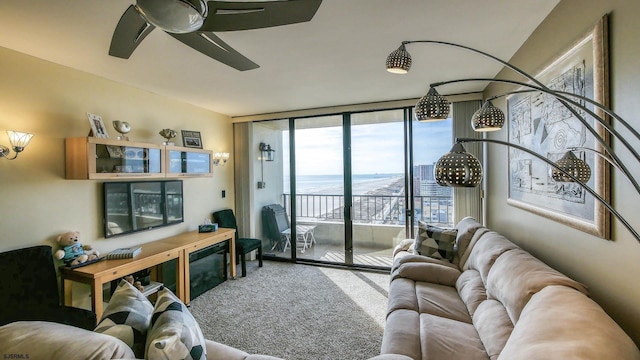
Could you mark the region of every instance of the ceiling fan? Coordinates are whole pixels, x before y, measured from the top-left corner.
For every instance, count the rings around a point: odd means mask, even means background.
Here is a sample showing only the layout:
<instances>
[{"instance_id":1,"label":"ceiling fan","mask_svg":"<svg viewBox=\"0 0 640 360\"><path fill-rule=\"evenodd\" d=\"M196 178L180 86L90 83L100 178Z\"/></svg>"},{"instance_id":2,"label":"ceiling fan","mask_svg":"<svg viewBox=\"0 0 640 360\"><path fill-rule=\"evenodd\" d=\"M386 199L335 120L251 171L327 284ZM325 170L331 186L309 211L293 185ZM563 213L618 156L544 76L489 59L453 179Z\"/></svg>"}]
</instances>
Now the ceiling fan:
<instances>
[{"instance_id":1,"label":"ceiling fan","mask_svg":"<svg viewBox=\"0 0 640 360\"><path fill-rule=\"evenodd\" d=\"M259 66L232 48L212 32L232 31L264 28L311 21L323 0L254 1L250 2L242 1L168 0L136 0L136 5L130 5L120 19L113 34L109 52L111 56L128 59L145 37L156 27L160 28L176 39L198 51L237 70L244 71L258 68Z\"/></svg>"}]
</instances>

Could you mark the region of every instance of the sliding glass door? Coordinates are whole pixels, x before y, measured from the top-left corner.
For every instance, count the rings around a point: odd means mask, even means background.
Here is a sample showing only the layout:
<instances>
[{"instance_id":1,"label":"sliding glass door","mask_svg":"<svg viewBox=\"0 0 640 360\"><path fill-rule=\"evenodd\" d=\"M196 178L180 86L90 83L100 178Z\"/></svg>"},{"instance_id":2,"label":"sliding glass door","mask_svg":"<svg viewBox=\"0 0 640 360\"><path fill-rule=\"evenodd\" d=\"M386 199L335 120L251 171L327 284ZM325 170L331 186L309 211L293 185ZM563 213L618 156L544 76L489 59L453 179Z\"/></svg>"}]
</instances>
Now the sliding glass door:
<instances>
[{"instance_id":1,"label":"sliding glass door","mask_svg":"<svg viewBox=\"0 0 640 360\"><path fill-rule=\"evenodd\" d=\"M343 117L338 115L320 117L295 119L293 141L295 172L295 197L287 198L287 206L293 215L291 231L296 234L285 234L295 252L296 259L315 260L338 263L344 263L345 225L344 211L345 207L345 183L343 154L344 144Z\"/></svg>"},{"instance_id":2,"label":"sliding glass door","mask_svg":"<svg viewBox=\"0 0 640 360\"><path fill-rule=\"evenodd\" d=\"M260 179L254 200L260 208L270 207L269 217L262 217L262 226L271 241L267 255L299 261L308 261L364 267L387 268L392 266L392 249L403 239L415 236L418 221L447 226L452 226L453 200L449 188L438 187L433 178L433 168L436 160L450 148L452 139L451 121L432 123L419 123L411 120L411 109L402 109L362 112L348 112L334 115L266 121L254 124L254 142L266 142L277 149L273 161L261 161Z\"/></svg>"},{"instance_id":3,"label":"sliding glass door","mask_svg":"<svg viewBox=\"0 0 640 360\"><path fill-rule=\"evenodd\" d=\"M405 126L403 109L350 114L350 137L351 199L352 243L353 263L358 265L390 267L392 263L392 250L397 241L406 237L405 200L405 162Z\"/></svg>"}]
</instances>

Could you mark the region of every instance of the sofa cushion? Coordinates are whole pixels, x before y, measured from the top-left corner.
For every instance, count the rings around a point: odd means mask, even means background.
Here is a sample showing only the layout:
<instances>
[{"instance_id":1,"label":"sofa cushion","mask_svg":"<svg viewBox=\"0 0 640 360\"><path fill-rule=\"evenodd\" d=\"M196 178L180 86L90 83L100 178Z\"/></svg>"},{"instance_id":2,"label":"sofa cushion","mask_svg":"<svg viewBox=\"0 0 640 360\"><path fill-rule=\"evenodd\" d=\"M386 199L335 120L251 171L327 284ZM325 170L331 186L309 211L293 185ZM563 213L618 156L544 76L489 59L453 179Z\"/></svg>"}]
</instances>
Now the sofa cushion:
<instances>
[{"instance_id":1,"label":"sofa cushion","mask_svg":"<svg viewBox=\"0 0 640 360\"><path fill-rule=\"evenodd\" d=\"M473 323L485 348L485 349L491 360L497 359L500 354L513 330L513 325L503 305L496 300L486 300L479 305L473 317Z\"/></svg>"},{"instance_id":2,"label":"sofa cushion","mask_svg":"<svg viewBox=\"0 0 640 360\"><path fill-rule=\"evenodd\" d=\"M479 359L484 360L488 359L487 354L476 330L472 324L461 322L454 320L428 314L420 314L420 337L422 352L422 356L415 359L449 359L454 358L459 359L472 360Z\"/></svg>"},{"instance_id":3,"label":"sofa cushion","mask_svg":"<svg viewBox=\"0 0 640 360\"><path fill-rule=\"evenodd\" d=\"M391 276L391 280L401 277L411 279L417 281L430 282L450 286L454 286L460 274L459 270L453 267L444 266L438 263L422 262L405 262L392 271ZM424 257L423 258L431 259L432 258Z\"/></svg>"},{"instance_id":4,"label":"sofa cushion","mask_svg":"<svg viewBox=\"0 0 640 360\"><path fill-rule=\"evenodd\" d=\"M415 296L417 297L419 312L447 318L467 323L471 323L472 321L469 315L465 304L463 303L454 287L422 282L416 282Z\"/></svg>"},{"instance_id":5,"label":"sofa cushion","mask_svg":"<svg viewBox=\"0 0 640 360\"><path fill-rule=\"evenodd\" d=\"M471 251L468 259L465 265L465 270L470 269L475 269L480 273L483 283L486 283L489 271L498 257L509 250L518 249L518 247L503 236L494 231L488 231L476 242Z\"/></svg>"},{"instance_id":6,"label":"sofa cushion","mask_svg":"<svg viewBox=\"0 0 640 360\"><path fill-rule=\"evenodd\" d=\"M486 288L485 288L478 270L469 269L471 270L464 271L458 278L456 282L456 288L461 299L466 305L468 313L473 317L474 313L481 302L487 300Z\"/></svg>"},{"instance_id":7,"label":"sofa cushion","mask_svg":"<svg viewBox=\"0 0 640 360\"><path fill-rule=\"evenodd\" d=\"M146 354L145 359L169 359L206 360L206 353L205 340L201 330L197 322L184 304L168 288L163 288L158 293L156 304L153 313L150 329L147 336Z\"/></svg>"},{"instance_id":8,"label":"sofa cushion","mask_svg":"<svg viewBox=\"0 0 640 360\"><path fill-rule=\"evenodd\" d=\"M578 359L640 359L640 352L628 335L607 315L601 307L584 294L569 287L556 285L546 287L535 294L524 308L518 322L498 359L510 360L541 359L553 360Z\"/></svg>"},{"instance_id":9,"label":"sofa cushion","mask_svg":"<svg viewBox=\"0 0 640 360\"><path fill-rule=\"evenodd\" d=\"M586 294L588 289L583 285L569 278L548 266L524 250L516 249L502 254L495 262L489 273L486 283L488 297L499 300L505 307L514 325L518 321L521 312L531 297L546 286L557 285L568 286Z\"/></svg>"},{"instance_id":10,"label":"sofa cushion","mask_svg":"<svg viewBox=\"0 0 640 360\"><path fill-rule=\"evenodd\" d=\"M483 227L475 218L471 217L465 217L456 224L455 228L457 229L456 248L454 257L453 262L455 264L460 264L461 257L467 250L475 232L479 229Z\"/></svg>"},{"instance_id":11,"label":"sofa cushion","mask_svg":"<svg viewBox=\"0 0 640 360\"><path fill-rule=\"evenodd\" d=\"M414 280L403 278L398 278L390 282L389 287L389 294L387 306L387 315L397 310L406 309L418 312L418 302L416 296L416 283Z\"/></svg>"},{"instance_id":12,"label":"sofa cushion","mask_svg":"<svg viewBox=\"0 0 640 360\"><path fill-rule=\"evenodd\" d=\"M414 245L414 249L418 254L438 259L446 260L450 262L453 261L454 255L454 251L457 233L457 229L442 228L430 225L422 221L418 221L418 236L415 241Z\"/></svg>"},{"instance_id":13,"label":"sofa cushion","mask_svg":"<svg viewBox=\"0 0 640 360\"><path fill-rule=\"evenodd\" d=\"M115 337L122 340L132 348L137 357L142 358L145 351L146 335L150 324L153 311L153 305L140 291L127 281L121 280L111 297L100 322L97 326L94 331Z\"/></svg>"},{"instance_id":14,"label":"sofa cushion","mask_svg":"<svg viewBox=\"0 0 640 360\"><path fill-rule=\"evenodd\" d=\"M6 356L13 354L25 359L93 359L97 360L108 359L132 359L136 356L129 346L122 341L114 337L67 325L41 321L21 321L8 324L0 327L0 353Z\"/></svg>"},{"instance_id":15,"label":"sofa cushion","mask_svg":"<svg viewBox=\"0 0 640 360\"><path fill-rule=\"evenodd\" d=\"M382 340L381 349L381 354L399 354L407 356L413 359L423 359L421 350L420 333L420 316L416 311L400 309L392 312L388 314Z\"/></svg>"}]
</instances>

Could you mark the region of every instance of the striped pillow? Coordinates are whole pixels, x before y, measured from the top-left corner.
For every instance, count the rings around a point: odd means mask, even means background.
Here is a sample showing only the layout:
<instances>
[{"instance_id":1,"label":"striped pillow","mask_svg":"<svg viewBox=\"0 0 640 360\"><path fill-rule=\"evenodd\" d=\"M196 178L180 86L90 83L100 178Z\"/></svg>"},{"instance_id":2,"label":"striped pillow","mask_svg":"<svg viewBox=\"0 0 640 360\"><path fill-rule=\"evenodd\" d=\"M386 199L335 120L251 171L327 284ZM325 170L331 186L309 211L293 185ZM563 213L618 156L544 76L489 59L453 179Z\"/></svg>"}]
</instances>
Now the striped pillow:
<instances>
[{"instance_id":1,"label":"striped pillow","mask_svg":"<svg viewBox=\"0 0 640 360\"><path fill-rule=\"evenodd\" d=\"M181 300L168 289L164 288L159 291L151 323L151 327L147 336L146 353L145 359L169 359L206 360L206 355L205 340L201 330L195 319Z\"/></svg>"},{"instance_id":2,"label":"striped pillow","mask_svg":"<svg viewBox=\"0 0 640 360\"><path fill-rule=\"evenodd\" d=\"M121 280L113 294L104 312L101 321L94 330L95 332L113 336L123 341L133 350L137 357L142 358L144 355L147 331L150 325L153 309L153 305L140 291L127 281Z\"/></svg>"}]
</instances>

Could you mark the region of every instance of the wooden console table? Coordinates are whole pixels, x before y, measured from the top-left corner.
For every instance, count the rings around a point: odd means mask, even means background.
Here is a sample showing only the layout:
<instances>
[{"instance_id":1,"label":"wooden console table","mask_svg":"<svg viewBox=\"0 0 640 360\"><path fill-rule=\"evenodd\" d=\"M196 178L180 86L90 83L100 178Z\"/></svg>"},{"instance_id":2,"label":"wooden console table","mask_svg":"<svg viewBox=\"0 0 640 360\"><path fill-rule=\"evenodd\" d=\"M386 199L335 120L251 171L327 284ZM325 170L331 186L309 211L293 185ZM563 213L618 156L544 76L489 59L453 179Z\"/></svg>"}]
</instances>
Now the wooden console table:
<instances>
[{"instance_id":1,"label":"wooden console table","mask_svg":"<svg viewBox=\"0 0 640 360\"><path fill-rule=\"evenodd\" d=\"M65 305L72 306L72 281L91 285L92 309L95 313L99 321L103 312L103 284L118 279L135 272L156 266L170 260L176 259L176 295L187 305L190 300L189 253L224 241L229 240L230 263L230 275L233 280L236 276L235 251L235 229L221 228L214 232L202 233L194 231L140 245L142 249L141 253L132 259L108 260L103 260L93 264L73 269L62 267L60 269L63 291L63 300Z\"/></svg>"}]
</instances>

